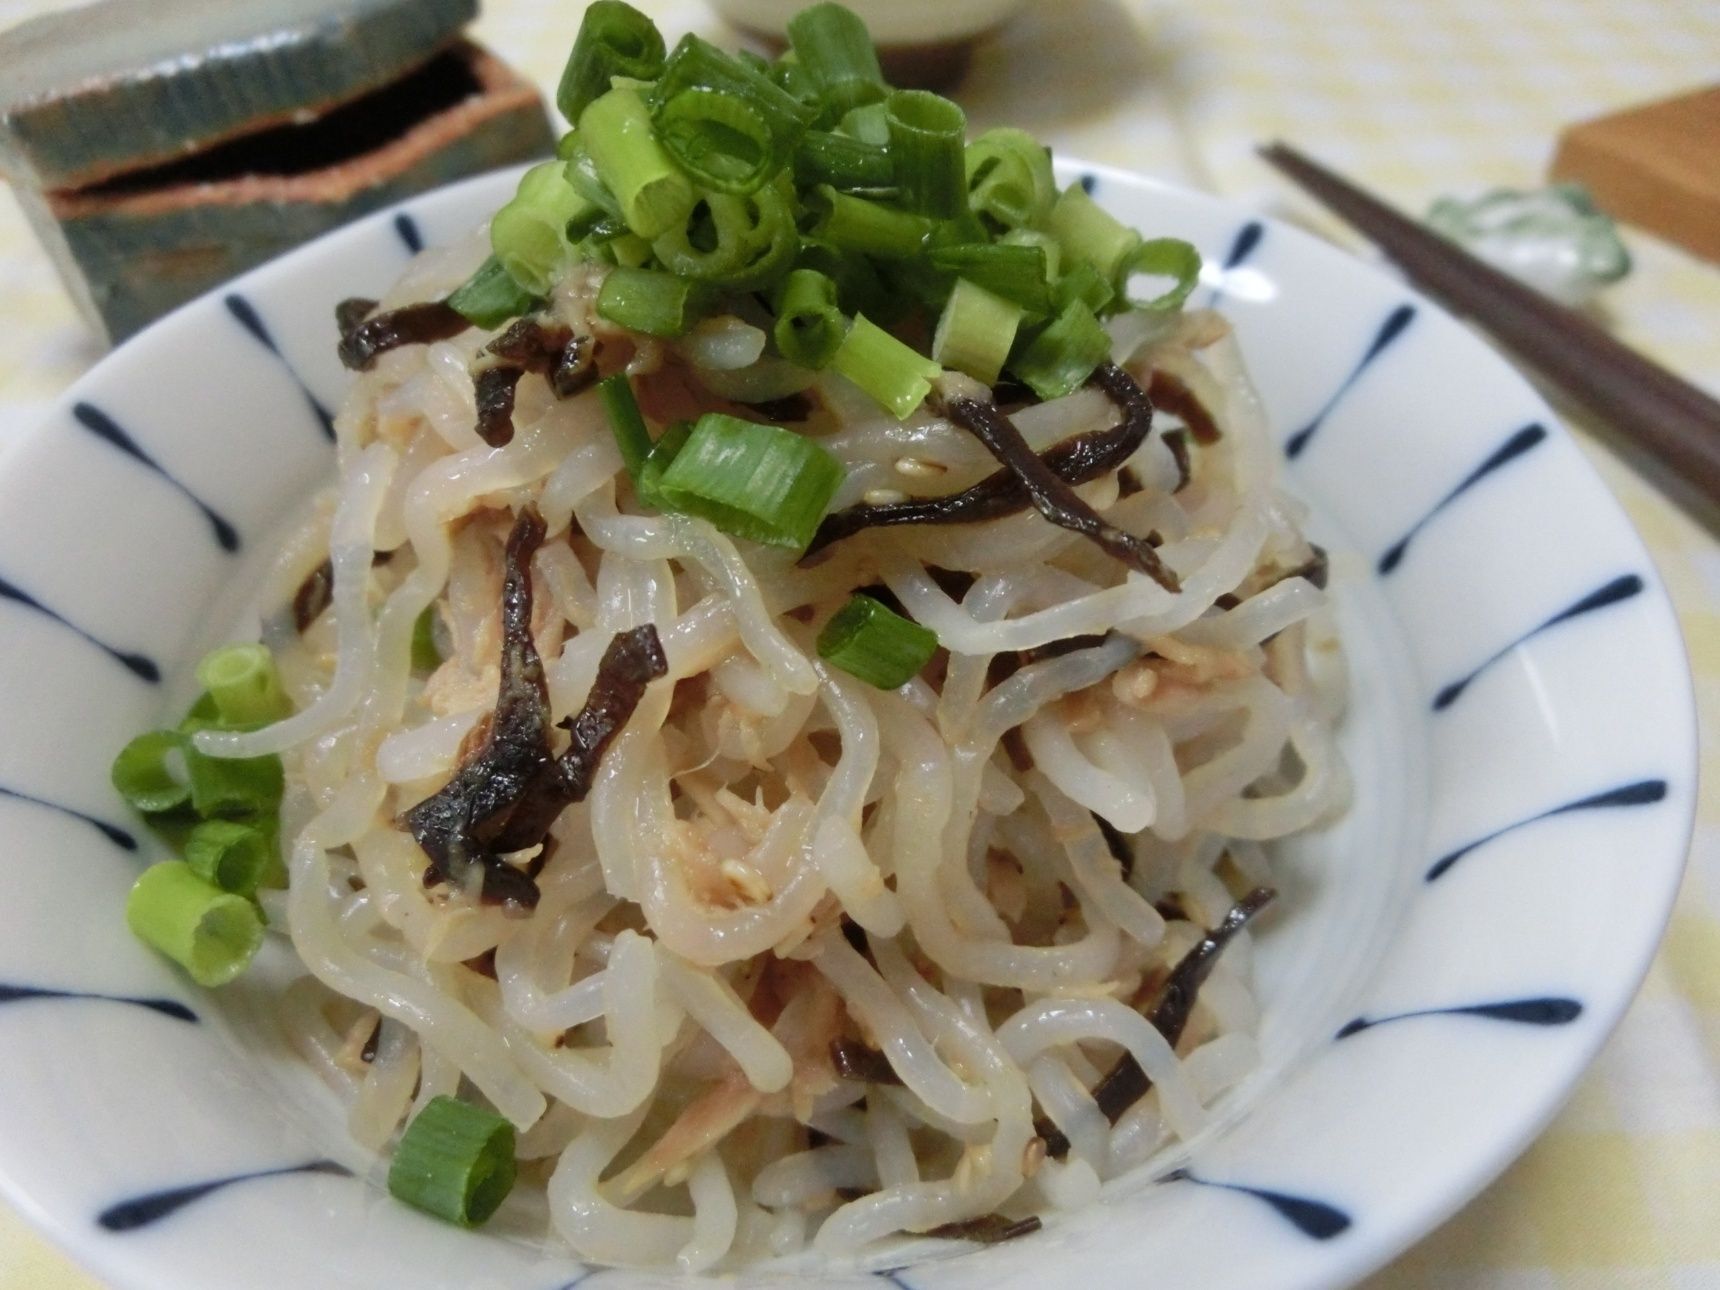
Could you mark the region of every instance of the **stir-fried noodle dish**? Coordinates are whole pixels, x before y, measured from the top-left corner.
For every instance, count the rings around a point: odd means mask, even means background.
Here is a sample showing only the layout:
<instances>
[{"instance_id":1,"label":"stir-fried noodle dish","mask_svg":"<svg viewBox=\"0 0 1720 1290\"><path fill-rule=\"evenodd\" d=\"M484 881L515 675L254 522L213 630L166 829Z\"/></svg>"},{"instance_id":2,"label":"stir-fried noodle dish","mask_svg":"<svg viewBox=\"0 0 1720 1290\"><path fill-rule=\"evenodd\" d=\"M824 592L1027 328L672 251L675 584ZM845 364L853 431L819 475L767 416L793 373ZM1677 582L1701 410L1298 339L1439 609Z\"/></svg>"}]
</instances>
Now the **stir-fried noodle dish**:
<instances>
[{"instance_id":1,"label":"stir-fried noodle dish","mask_svg":"<svg viewBox=\"0 0 1720 1290\"><path fill-rule=\"evenodd\" d=\"M588 9L558 100L574 129L482 231L419 256L385 298L341 303L338 343L354 378L337 420L338 475L283 545L264 589L262 642L218 649L198 669L204 693L181 724L133 740L114 766L115 783L178 849L139 878L127 920L205 986L232 981L267 943L269 1005L304 1058L346 1103L350 1134L403 1201L463 1225L502 1217L598 1263L724 1270L809 1248L844 1257L905 1234L985 1241L1022 1235L1208 1123L1214 1101L1258 1064L1249 924L1274 897L1268 846L1340 812L1348 787L1333 735L1345 685L1318 549L1274 481L1276 453L1223 318L1185 304L1200 266L1191 246L1121 225L1079 184L1057 191L1046 149L1016 129L968 136L959 107L933 94L888 89L858 19L834 4L801 13L777 62L663 37L629 5L601 0Z\"/></svg>"}]
</instances>

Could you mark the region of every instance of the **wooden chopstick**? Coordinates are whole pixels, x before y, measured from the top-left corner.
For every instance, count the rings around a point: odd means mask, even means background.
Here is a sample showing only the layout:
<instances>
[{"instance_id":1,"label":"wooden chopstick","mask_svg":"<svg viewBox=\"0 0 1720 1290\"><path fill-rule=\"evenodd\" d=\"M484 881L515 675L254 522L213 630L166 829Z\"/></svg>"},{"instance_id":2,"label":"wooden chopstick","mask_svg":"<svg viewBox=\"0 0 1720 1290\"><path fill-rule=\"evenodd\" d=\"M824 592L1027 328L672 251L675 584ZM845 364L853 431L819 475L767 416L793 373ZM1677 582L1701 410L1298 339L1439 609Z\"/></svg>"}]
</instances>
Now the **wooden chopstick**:
<instances>
[{"instance_id":1,"label":"wooden chopstick","mask_svg":"<svg viewBox=\"0 0 1720 1290\"><path fill-rule=\"evenodd\" d=\"M1408 218L1281 142L1259 147L1260 156L1382 249L1423 291L1476 324L1550 384L1650 454L1710 500L1720 503L1720 402L1614 339L1582 315L1549 299Z\"/></svg>"}]
</instances>

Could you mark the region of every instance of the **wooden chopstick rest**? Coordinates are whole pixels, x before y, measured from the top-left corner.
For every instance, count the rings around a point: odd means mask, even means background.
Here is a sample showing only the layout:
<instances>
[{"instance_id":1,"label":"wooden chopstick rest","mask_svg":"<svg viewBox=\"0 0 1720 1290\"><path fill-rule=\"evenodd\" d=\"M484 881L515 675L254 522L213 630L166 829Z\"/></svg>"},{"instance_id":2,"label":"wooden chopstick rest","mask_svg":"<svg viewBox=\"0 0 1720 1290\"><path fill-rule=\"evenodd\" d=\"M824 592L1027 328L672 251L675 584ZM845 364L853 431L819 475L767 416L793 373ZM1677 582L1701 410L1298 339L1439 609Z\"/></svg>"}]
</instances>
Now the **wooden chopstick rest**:
<instances>
[{"instance_id":1,"label":"wooden chopstick rest","mask_svg":"<svg viewBox=\"0 0 1720 1290\"><path fill-rule=\"evenodd\" d=\"M0 35L0 167L91 326L113 342L235 274L359 215L455 178L549 153L554 139L538 92L487 51L461 38L461 28L476 14L476 0L102 0L97 4L39 17Z\"/></svg>"}]
</instances>

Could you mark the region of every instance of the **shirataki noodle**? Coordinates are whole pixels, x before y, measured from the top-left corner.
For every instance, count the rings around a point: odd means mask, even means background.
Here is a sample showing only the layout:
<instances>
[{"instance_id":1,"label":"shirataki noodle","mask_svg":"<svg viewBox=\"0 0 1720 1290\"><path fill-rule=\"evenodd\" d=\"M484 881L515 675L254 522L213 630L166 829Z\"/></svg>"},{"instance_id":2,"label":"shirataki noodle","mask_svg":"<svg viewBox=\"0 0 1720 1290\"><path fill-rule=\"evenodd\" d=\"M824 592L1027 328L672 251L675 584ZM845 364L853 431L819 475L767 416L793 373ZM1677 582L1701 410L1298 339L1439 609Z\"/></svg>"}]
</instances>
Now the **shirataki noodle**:
<instances>
[{"instance_id":1,"label":"shirataki noodle","mask_svg":"<svg viewBox=\"0 0 1720 1290\"><path fill-rule=\"evenodd\" d=\"M337 420L340 472L270 575L266 635L298 712L263 730L200 734L210 754L284 754L290 887L265 899L306 973L280 1000L291 1041L347 1101L353 1138L377 1150L438 1094L482 1099L518 1128L522 1174L545 1198L548 1226L583 1259L699 1271L813 1249L843 1255L902 1232L980 1239L1017 1235L1209 1121L1211 1104L1255 1062L1247 915L1231 915L1224 956L1203 939L1269 874L1262 846L1342 810L1348 785L1333 735L1344 685L1319 562L1274 480L1274 453L1226 326L1212 313L1128 314L1112 322L1116 378L1008 414L1028 452L1092 463L1059 487L1075 528L1008 478L969 424L992 393L959 375L903 422L829 372L804 393L799 424L841 462L844 478L813 556L741 542L700 519L641 506L589 380L625 368L647 409L680 416L701 366L745 369L759 357L738 317L680 343L628 334L594 313L598 270L576 269L552 291L549 331L499 338L425 306L395 319L355 309L345 343L361 372ZM507 688L524 674L547 705L541 772L569 747L562 723L597 701L611 643L648 626L659 649L585 765L588 778L549 803L546 840L512 851L503 805L486 818L454 796L462 774L508 738ZM943 651L900 690L877 690L821 660L813 645L823 622L863 587L937 633ZM487 246L477 239L420 256L381 309L437 301L475 269ZM1119 439L1118 382L1170 392L1150 431ZM432 608L443 661L430 673L412 671L413 627ZM935 503L967 491L981 502L938 524ZM442 858L431 864L413 828L432 817ZM521 613L524 651L508 664L508 612ZM527 357L482 391L502 352ZM1078 529L1132 552L1132 568ZM523 515L542 528L509 550Z\"/></svg>"}]
</instances>

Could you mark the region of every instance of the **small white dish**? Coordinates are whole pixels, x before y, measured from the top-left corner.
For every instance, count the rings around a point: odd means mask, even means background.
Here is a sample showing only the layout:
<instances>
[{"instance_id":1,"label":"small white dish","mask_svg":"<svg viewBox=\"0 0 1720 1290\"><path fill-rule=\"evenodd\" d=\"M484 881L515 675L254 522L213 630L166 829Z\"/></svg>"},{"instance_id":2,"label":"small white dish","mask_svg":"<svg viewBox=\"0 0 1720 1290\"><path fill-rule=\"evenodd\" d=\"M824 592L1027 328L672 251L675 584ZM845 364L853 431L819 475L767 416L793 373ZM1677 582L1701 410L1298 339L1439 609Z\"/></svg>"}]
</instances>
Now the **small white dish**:
<instances>
[{"instance_id":1,"label":"small white dish","mask_svg":"<svg viewBox=\"0 0 1720 1290\"><path fill-rule=\"evenodd\" d=\"M1030 1237L982 1251L924 1241L855 1272L809 1278L827 1286L978 1287L1197 1285L1213 1290L1342 1286L1366 1274L1448 1216L1499 1172L1550 1118L1629 1002L1651 958L1681 873L1696 793L1694 708L1676 622L1641 543L1541 399L1467 329L1399 283L1298 231L1217 201L1099 168L1064 166L1129 224L1194 241L1209 259L1197 306L1217 301L1232 319L1286 455L1288 483L1315 506L1315 533L1340 553L1333 572L1355 679L1345 746L1357 775L1356 807L1340 826L1281 850L1282 907L1257 953L1264 1068L1229 1099L1213 1133ZM124 931L124 892L156 844L123 812L106 779L113 751L184 704L195 658L229 632L274 531L333 467L325 418L343 390L330 311L340 297L381 293L420 243L454 238L501 204L514 181L502 173L410 200L247 275L141 333L90 372L0 465L0 716L0 839L0 1190L77 1258L117 1286L149 1290L348 1288L555 1290L593 1275L615 1290L678 1284L660 1277L590 1270L506 1230L467 1234L406 1210L371 1182L328 1098L257 1016L257 992L200 993ZM760 1272L740 1284L782 1283L787 1273Z\"/></svg>"}]
</instances>

